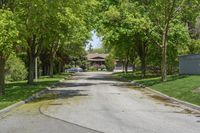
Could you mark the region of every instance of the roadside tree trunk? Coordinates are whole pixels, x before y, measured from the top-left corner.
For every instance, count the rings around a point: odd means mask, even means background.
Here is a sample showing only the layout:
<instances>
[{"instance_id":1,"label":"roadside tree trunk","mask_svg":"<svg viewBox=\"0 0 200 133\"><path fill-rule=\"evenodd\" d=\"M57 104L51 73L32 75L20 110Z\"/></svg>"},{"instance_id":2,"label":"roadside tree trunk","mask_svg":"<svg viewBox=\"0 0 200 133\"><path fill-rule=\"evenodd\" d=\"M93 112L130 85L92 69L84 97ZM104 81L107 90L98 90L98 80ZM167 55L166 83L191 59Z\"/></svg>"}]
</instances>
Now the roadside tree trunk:
<instances>
[{"instance_id":1,"label":"roadside tree trunk","mask_svg":"<svg viewBox=\"0 0 200 133\"><path fill-rule=\"evenodd\" d=\"M125 73L128 73L128 67L129 63L128 58L125 62Z\"/></svg>"},{"instance_id":2,"label":"roadside tree trunk","mask_svg":"<svg viewBox=\"0 0 200 133\"><path fill-rule=\"evenodd\" d=\"M50 54L50 74L49 75L52 79L54 75L54 61L56 53L57 52L53 50L53 49L52 47Z\"/></svg>"},{"instance_id":3,"label":"roadside tree trunk","mask_svg":"<svg viewBox=\"0 0 200 133\"><path fill-rule=\"evenodd\" d=\"M4 95L5 93L5 63L6 61L4 57L0 55L0 96Z\"/></svg>"},{"instance_id":4,"label":"roadside tree trunk","mask_svg":"<svg viewBox=\"0 0 200 133\"><path fill-rule=\"evenodd\" d=\"M140 59L141 65L141 74L142 72L141 76L143 79L146 75L146 58L147 48L146 43L145 43L140 40L138 40L138 45L137 43L138 47L137 45L138 49L138 54Z\"/></svg>"},{"instance_id":5,"label":"roadside tree trunk","mask_svg":"<svg viewBox=\"0 0 200 133\"><path fill-rule=\"evenodd\" d=\"M133 61L132 66L132 71L134 74L135 70L135 65Z\"/></svg>"},{"instance_id":6,"label":"roadside tree trunk","mask_svg":"<svg viewBox=\"0 0 200 133\"><path fill-rule=\"evenodd\" d=\"M164 29L162 39L162 55L161 70L161 79L163 82L167 81L167 39L169 28L168 24L167 24Z\"/></svg>"},{"instance_id":7,"label":"roadside tree trunk","mask_svg":"<svg viewBox=\"0 0 200 133\"><path fill-rule=\"evenodd\" d=\"M36 36L32 36L34 37L28 39L27 41L28 45L29 45L27 50L28 62L28 84L33 84L34 82L34 77L35 65L36 51L35 40L36 42Z\"/></svg>"},{"instance_id":8,"label":"roadside tree trunk","mask_svg":"<svg viewBox=\"0 0 200 133\"><path fill-rule=\"evenodd\" d=\"M123 73L125 73L125 61L123 59L122 64Z\"/></svg>"},{"instance_id":9,"label":"roadside tree trunk","mask_svg":"<svg viewBox=\"0 0 200 133\"><path fill-rule=\"evenodd\" d=\"M32 54L28 52L28 84L33 84L34 82L34 78L35 64L35 58Z\"/></svg>"},{"instance_id":10,"label":"roadside tree trunk","mask_svg":"<svg viewBox=\"0 0 200 133\"><path fill-rule=\"evenodd\" d=\"M142 78L145 78L146 74L146 66L145 55L142 55L141 60L140 58L141 62L141 68L142 74Z\"/></svg>"},{"instance_id":11,"label":"roadside tree trunk","mask_svg":"<svg viewBox=\"0 0 200 133\"><path fill-rule=\"evenodd\" d=\"M53 61L50 61L50 73L49 75L52 79L53 77L53 69L54 65Z\"/></svg>"}]
</instances>

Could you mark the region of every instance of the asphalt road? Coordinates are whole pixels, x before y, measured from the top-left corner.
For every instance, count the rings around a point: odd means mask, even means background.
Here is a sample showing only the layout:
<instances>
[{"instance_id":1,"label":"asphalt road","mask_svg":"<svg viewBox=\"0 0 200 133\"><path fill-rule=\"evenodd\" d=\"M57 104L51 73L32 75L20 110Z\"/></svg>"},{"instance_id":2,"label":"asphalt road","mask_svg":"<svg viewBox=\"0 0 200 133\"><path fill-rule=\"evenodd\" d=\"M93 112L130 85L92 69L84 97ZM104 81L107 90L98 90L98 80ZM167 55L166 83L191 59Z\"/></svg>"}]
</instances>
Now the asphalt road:
<instances>
[{"instance_id":1,"label":"asphalt road","mask_svg":"<svg viewBox=\"0 0 200 133\"><path fill-rule=\"evenodd\" d=\"M136 88L130 88L127 84L117 81L116 81L109 77L111 73L101 72L89 72L87 73L80 73L71 80L62 82L41 98L31 103L22 106L8 113L5 117L0 119L0 133L75 133L97 133L101 132L110 133L200 133L200 114L187 109L181 105L173 103L150 92Z\"/></svg>"}]
</instances>

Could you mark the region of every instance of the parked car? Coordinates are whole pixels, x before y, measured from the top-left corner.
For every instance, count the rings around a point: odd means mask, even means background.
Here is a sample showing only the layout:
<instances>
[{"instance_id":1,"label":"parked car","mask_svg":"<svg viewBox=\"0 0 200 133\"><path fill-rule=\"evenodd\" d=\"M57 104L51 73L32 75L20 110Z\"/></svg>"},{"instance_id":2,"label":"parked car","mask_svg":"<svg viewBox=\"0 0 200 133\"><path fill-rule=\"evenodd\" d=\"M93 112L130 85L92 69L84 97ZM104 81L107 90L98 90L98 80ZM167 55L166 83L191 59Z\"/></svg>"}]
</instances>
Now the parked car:
<instances>
[{"instance_id":1,"label":"parked car","mask_svg":"<svg viewBox=\"0 0 200 133\"><path fill-rule=\"evenodd\" d=\"M74 73L77 72L83 72L83 69L81 68L68 68L70 69L66 69L66 72Z\"/></svg>"}]
</instances>

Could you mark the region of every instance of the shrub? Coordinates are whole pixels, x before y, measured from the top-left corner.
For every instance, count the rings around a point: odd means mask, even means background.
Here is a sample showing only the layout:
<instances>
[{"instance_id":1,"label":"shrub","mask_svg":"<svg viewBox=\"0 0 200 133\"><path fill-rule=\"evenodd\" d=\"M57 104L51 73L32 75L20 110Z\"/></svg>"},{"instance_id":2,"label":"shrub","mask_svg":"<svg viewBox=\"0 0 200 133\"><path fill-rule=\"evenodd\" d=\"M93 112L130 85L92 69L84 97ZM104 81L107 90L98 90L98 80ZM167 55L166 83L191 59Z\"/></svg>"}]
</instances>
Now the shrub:
<instances>
[{"instance_id":1,"label":"shrub","mask_svg":"<svg viewBox=\"0 0 200 133\"><path fill-rule=\"evenodd\" d=\"M106 66L104 65L102 65L100 66L101 70L102 71L106 69Z\"/></svg>"},{"instance_id":2,"label":"shrub","mask_svg":"<svg viewBox=\"0 0 200 133\"><path fill-rule=\"evenodd\" d=\"M106 57L105 62L106 69L109 71L113 71L115 67L115 60L113 56L110 55Z\"/></svg>"},{"instance_id":3,"label":"shrub","mask_svg":"<svg viewBox=\"0 0 200 133\"><path fill-rule=\"evenodd\" d=\"M89 71L97 71L97 68L94 66L90 66L89 69Z\"/></svg>"},{"instance_id":4,"label":"shrub","mask_svg":"<svg viewBox=\"0 0 200 133\"><path fill-rule=\"evenodd\" d=\"M17 81L26 79L27 75L27 71L25 65L23 61L15 55L11 55L8 59L6 63L6 80L9 81Z\"/></svg>"}]
</instances>

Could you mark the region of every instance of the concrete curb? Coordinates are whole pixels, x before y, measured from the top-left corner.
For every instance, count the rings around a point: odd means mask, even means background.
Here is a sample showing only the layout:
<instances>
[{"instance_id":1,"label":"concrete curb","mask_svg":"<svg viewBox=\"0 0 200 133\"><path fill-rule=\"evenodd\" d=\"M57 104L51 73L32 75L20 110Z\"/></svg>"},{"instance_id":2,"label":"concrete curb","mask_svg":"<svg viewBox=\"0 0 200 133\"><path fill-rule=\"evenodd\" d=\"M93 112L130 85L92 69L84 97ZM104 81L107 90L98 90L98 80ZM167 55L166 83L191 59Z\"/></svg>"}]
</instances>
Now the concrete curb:
<instances>
[{"instance_id":1,"label":"concrete curb","mask_svg":"<svg viewBox=\"0 0 200 133\"><path fill-rule=\"evenodd\" d=\"M49 87L47 87L40 91L34 94L28 98L22 101L16 103L5 108L1 110L0 111L0 118L6 117L4 115L9 112L18 107L22 105L32 101L44 94L49 90L54 87L58 84L66 80L68 78L63 78L65 79L62 79L55 83ZM71 77L70 75L69 78Z\"/></svg>"},{"instance_id":2,"label":"concrete curb","mask_svg":"<svg viewBox=\"0 0 200 133\"><path fill-rule=\"evenodd\" d=\"M3 115L9 112L15 108L20 106L26 103L24 102L26 101L22 101L18 102L5 108L1 110L0 111L0 118L4 116Z\"/></svg>"},{"instance_id":3,"label":"concrete curb","mask_svg":"<svg viewBox=\"0 0 200 133\"><path fill-rule=\"evenodd\" d=\"M135 86L143 88L157 94L157 95L170 99L170 100L178 103L185 106L185 107L190 108L200 113L200 106L190 103L185 101L179 100L173 97L171 97L156 90L149 88L151 87L146 87L146 86L136 82L132 81L131 84Z\"/></svg>"},{"instance_id":4,"label":"concrete curb","mask_svg":"<svg viewBox=\"0 0 200 133\"><path fill-rule=\"evenodd\" d=\"M34 94L28 98L22 101L20 101L3 109L1 110L0 111L0 118L4 117L5 114L22 105L32 101L40 96L45 93L50 89L50 87L46 87L46 88Z\"/></svg>"}]
</instances>

